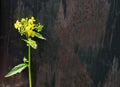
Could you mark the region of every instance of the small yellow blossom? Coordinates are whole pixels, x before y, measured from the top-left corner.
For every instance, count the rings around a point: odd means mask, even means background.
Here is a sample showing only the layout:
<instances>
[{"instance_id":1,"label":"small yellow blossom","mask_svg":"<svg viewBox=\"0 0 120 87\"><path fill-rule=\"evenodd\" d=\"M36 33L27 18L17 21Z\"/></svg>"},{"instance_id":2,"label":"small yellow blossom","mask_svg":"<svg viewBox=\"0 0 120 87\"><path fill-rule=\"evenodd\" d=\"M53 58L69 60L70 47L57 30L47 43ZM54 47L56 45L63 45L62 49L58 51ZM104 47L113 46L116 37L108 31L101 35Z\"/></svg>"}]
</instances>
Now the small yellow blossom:
<instances>
[{"instance_id":1,"label":"small yellow blossom","mask_svg":"<svg viewBox=\"0 0 120 87\"><path fill-rule=\"evenodd\" d=\"M29 30L31 29L27 30L28 37L31 37L29 36L34 37L35 33L31 30Z\"/></svg>"},{"instance_id":2,"label":"small yellow blossom","mask_svg":"<svg viewBox=\"0 0 120 87\"><path fill-rule=\"evenodd\" d=\"M22 17L21 22L24 22L26 20L23 18Z\"/></svg>"},{"instance_id":3,"label":"small yellow blossom","mask_svg":"<svg viewBox=\"0 0 120 87\"><path fill-rule=\"evenodd\" d=\"M29 29L34 29L35 24L29 24L27 25L31 28Z\"/></svg>"},{"instance_id":4,"label":"small yellow blossom","mask_svg":"<svg viewBox=\"0 0 120 87\"><path fill-rule=\"evenodd\" d=\"M33 24L35 21L34 17L30 17L32 18L28 20L29 25L30 24Z\"/></svg>"},{"instance_id":5,"label":"small yellow blossom","mask_svg":"<svg viewBox=\"0 0 120 87\"><path fill-rule=\"evenodd\" d=\"M31 37L34 37L35 36L35 32L32 31L31 33Z\"/></svg>"},{"instance_id":6,"label":"small yellow blossom","mask_svg":"<svg viewBox=\"0 0 120 87\"><path fill-rule=\"evenodd\" d=\"M34 21L35 21L34 17L32 15L31 19Z\"/></svg>"},{"instance_id":7,"label":"small yellow blossom","mask_svg":"<svg viewBox=\"0 0 120 87\"><path fill-rule=\"evenodd\" d=\"M19 30L21 28L22 24L17 20L15 24L14 25L15 28Z\"/></svg>"},{"instance_id":8,"label":"small yellow blossom","mask_svg":"<svg viewBox=\"0 0 120 87\"><path fill-rule=\"evenodd\" d=\"M30 30L30 26L27 26L26 29L26 31Z\"/></svg>"}]
</instances>

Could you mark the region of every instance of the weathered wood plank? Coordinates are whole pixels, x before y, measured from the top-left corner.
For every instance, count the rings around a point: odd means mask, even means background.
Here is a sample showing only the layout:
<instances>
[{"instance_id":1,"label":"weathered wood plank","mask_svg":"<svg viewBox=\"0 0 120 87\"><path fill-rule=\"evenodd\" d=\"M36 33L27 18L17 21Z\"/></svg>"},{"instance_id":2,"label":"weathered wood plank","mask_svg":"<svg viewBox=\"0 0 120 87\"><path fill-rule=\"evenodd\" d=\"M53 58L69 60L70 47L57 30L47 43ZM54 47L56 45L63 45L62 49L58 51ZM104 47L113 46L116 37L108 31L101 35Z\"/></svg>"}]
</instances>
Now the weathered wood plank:
<instances>
[{"instance_id":1,"label":"weathered wood plank","mask_svg":"<svg viewBox=\"0 0 120 87\"><path fill-rule=\"evenodd\" d=\"M0 54L1 58L0 65L0 87L27 87L28 83L27 76L27 71L7 79L3 77L8 71L12 67L22 61L22 56L26 55L26 51L25 44L18 38L20 37L13 28L13 24L16 19L23 17L34 15L36 19L44 25L44 29L43 34L47 39L47 41L40 41L36 39L38 42L38 50L33 51L32 58L32 70L34 87L119 87L120 85L119 81L120 77L120 36L120 9L119 3L120 5L120 0L113 0L109 1L105 0L2 0L1 17L2 22L0 33L0 39L1 43L0 48Z\"/></svg>"}]
</instances>

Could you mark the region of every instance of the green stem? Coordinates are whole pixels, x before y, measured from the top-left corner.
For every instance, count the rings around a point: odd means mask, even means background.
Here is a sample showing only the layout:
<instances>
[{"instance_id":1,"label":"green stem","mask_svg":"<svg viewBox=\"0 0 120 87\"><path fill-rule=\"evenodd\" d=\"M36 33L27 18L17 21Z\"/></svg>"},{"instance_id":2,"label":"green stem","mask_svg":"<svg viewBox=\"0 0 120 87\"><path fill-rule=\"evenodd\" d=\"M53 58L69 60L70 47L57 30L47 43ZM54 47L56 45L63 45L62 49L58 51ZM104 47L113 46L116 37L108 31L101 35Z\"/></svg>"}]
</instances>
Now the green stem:
<instances>
[{"instance_id":1,"label":"green stem","mask_svg":"<svg viewBox=\"0 0 120 87\"><path fill-rule=\"evenodd\" d=\"M28 47L28 67L29 79L29 87L32 87L32 82L31 69L31 53L30 44Z\"/></svg>"}]
</instances>

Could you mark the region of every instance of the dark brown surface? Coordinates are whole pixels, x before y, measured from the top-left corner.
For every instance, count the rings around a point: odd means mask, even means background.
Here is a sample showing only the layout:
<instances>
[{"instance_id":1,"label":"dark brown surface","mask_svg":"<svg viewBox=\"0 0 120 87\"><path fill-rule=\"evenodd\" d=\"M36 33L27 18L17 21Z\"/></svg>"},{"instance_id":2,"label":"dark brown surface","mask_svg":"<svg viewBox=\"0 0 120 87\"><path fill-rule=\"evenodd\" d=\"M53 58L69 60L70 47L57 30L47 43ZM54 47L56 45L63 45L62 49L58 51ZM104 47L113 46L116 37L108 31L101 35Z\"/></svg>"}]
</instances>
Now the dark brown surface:
<instances>
[{"instance_id":1,"label":"dark brown surface","mask_svg":"<svg viewBox=\"0 0 120 87\"><path fill-rule=\"evenodd\" d=\"M13 27L15 20L19 18L33 15L37 20L41 22L44 26L43 35L48 39L45 41L39 41L37 38L38 48L37 50L32 50L32 65L33 83L33 87L120 87L120 56L120 14L120 0L1 0L1 18L0 41L1 41L0 48L0 87L27 87L28 83L27 74L27 70L21 73L9 78L4 78L4 75L15 65L22 62L23 56L27 54L27 49L23 41L22 42L20 36L17 32Z\"/></svg>"}]
</instances>

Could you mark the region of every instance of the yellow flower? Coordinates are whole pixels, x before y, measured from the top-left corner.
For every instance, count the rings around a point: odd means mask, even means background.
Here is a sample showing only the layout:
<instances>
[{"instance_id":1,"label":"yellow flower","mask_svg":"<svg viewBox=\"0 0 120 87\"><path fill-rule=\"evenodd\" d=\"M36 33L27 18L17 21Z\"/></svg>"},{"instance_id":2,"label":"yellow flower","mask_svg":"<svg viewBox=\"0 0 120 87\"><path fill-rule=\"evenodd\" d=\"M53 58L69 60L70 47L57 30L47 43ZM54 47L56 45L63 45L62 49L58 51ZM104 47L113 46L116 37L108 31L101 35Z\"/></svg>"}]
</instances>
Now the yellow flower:
<instances>
[{"instance_id":1,"label":"yellow flower","mask_svg":"<svg viewBox=\"0 0 120 87\"><path fill-rule=\"evenodd\" d=\"M31 35L32 38L33 36L34 38L35 34L32 30Z\"/></svg>"},{"instance_id":2,"label":"yellow flower","mask_svg":"<svg viewBox=\"0 0 120 87\"><path fill-rule=\"evenodd\" d=\"M20 30L20 29L22 25L18 20L17 20L15 24L14 25L15 28L19 30Z\"/></svg>"},{"instance_id":3,"label":"yellow flower","mask_svg":"<svg viewBox=\"0 0 120 87\"><path fill-rule=\"evenodd\" d=\"M30 30L30 26L27 26L26 29L26 31Z\"/></svg>"},{"instance_id":4,"label":"yellow flower","mask_svg":"<svg viewBox=\"0 0 120 87\"><path fill-rule=\"evenodd\" d=\"M22 17L21 22L24 22L26 20L23 18Z\"/></svg>"},{"instance_id":5,"label":"yellow flower","mask_svg":"<svg viewBox=\"0 0 120 87\"><path fill-rule=\"evenodd\" d=\"M35 21L34 17L30 17L32 18L28 20L28 23L33 24L34 21L35 23Z\"/></svg>"},{"instance_id":6,"label":"yellow flower","mask_svg":"<svg viewBox=\"0 0 120 87\"><path fill-rule=\"evenodd\" d=\"M29 29L34 29L35 24L29 24L27 25L31 28Z\"/></svg>"},{"instance_id":7,"label":"yellow flower","mask_svg":"<svg viewBox=\"0 0 120 87\"><path fill-rule=\"evenodd\" d=\"M34 32L32 30L28 30L27 34L28 32L28 37L31 37L29 36L34 37Z\"/></svg>"},{"instance_id":8,"label":"yellow flower","mask_svg":"<svg viewBox=\"0 0 120 87\"><path fill-rule=\"evenodd\" d=\"M30 20L29 18L28 23L33 24L33 20L31 18Z\"/></svg>"},{"instance_id":9,"label":"yellow flower","mask_svg":"<svg viewBox=\"0 0 120 87\"><path fill-rule=\"evenodd\" d=\"M32 24L31 27L31 29L34 29L35 24Z\"/></svg>"},{"instance_id":10,"label":"yellow flower","mask_svg":"<svg viewBox=\"0 0 120 87\"><path fill-rule=\"evenodd\" d=\"M30 36L33 37L34 37L35 34L34 31L31 30L29 26L26 27L26 32L29 38Z\"/></svg>"},{"instance_id":11,"label":"yellow flower","mask_svg":"<svg viewBox=\"0 0 120 87\"><path fill-rule=\"evenodd\" d=\"M32 15L31 19L34 21L35 21L34 17Z\"/></svg>"}]
</instances>

